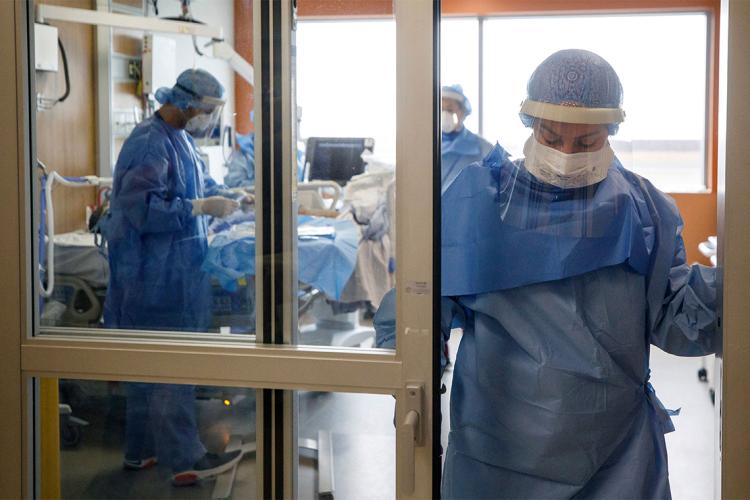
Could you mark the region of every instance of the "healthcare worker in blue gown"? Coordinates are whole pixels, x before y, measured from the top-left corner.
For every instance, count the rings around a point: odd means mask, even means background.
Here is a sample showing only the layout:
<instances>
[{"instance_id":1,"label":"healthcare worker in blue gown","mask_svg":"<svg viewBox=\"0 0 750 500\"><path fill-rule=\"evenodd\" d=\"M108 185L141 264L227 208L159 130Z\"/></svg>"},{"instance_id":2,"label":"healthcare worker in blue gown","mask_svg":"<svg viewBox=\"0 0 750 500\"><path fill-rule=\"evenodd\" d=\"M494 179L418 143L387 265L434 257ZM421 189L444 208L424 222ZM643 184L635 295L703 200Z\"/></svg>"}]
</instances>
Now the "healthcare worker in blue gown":
<instances>
[{"instance_id":1,"label":"healthcare worker in blue gown","mask_svg":"<svg viewBox=\"0 0 750 500\"><path fill-rule=\"evenodd\" d=\"M441 99L441 127L442 131L441 154L441 182L444 189L455 179L463 168L472 163L482 160L492 148L491 144L479 136L468 130L464 125L465 118L470 115L472 110L470 102L463 92L461 85L442 86Z\"/></svg>"},{"instance_id":2,"label":"healthcare worker in blue gown","mask_svg":"<svg viewBox=\"0 0 750 500\"><path fill-rule=\"evenodd\" d=\"M716 349L716 276L713 268L686 264L681 218L674 201L645 179L623 168L607 142L623 120L621 82L612 67L598 55L584 50L564 50L547 57L531 75L520 119L532 131L524 149L525 159L512 161L499 145L481 163L466 167L442 195L442 336L446 340L452 326L465 329L454 368L449 437L442 488L444 498L565 498L640 499L671 498L664 433L674 431L669 412L661 405L649 381L649 345L680 356L702 356ZM395 345L395 295L391 291L375 317L378 346Z\"/></svg>"},{"instance_id":3,"label":"healthcare worker in blue gown","mask_svg":"<svg viewBox=\"0 0 750 500\"><path fill-rule=\"evenodd\" d=\"M232 152L226 164L227 172L224 179L224 183L231 188L243 188L252 189L255 184L255 162L254 149L255 136L253 131L245 135L237 133L235 137L235 141L237 146ZM297 148L297 178L298 182L304 182L304 143L300 141ZM253 112L250 116L250 121L254 123L253 116Z\"/></svg>"},{"instance_id":4,"label":"healthcare worker in blue gown","mask_svg":"<svg viewBox=\"0 0 750 500\"><path fill-rule=\"evenodd\" d=\"M183 71L173 88L159 88L155 98L163 105L155 114L138 125L124 143L114 170L114 181L109 215L103 225L103 233L107 239L111 275L105 303L104 323L107 328L156 330L205 331L210 326L211 296L209 277L200 270L207 251L207 216L225 217L240 206L233 193L213 181L198 154L192 135L201 136L213 129L222 111L224 88L211 74L199 69ZM127 383L126 446L124 468L132 470L147 468L159 461L173 470L173 484L185 485L226 470L240 458L239 453L209 454L199 439L195 410L195 388L189 385Z\"/></svg>"}]
</instances>

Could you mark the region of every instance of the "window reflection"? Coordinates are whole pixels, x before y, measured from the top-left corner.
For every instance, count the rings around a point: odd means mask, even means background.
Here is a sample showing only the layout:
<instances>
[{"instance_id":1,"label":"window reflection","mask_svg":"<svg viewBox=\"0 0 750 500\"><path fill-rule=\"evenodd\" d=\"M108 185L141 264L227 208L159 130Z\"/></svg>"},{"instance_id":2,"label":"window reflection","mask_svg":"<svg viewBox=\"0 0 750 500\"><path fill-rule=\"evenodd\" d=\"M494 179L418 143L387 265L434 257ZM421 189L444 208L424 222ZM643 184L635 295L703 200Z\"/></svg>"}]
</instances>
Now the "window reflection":
<instances>
[{"instance_id":1,"label":"window reflection","mask_svg":"<svg viewBox=\"0 0 750 500\"><path fill-rule=\"evenodd\" d=\"M256 390L240 388L123 382L42 379L39 411L42 455L40 477L42 492L58 489L60 498L80 499L123 498L257 498L256 446ZM295 392L298 403L298 445L299 460L294 473L299 498L310 499L328 496L343 498L395 498L395 456L394 399L388 395L314 392ZM59 461L59 474L47 468Z\"/></svg>"},{"instance_id":2,"label":"window reflection","mask_svg":"<svg viewBox=\"0 0 750 500\"><path fill-rule=\"evenodd\" d=\"M170 498L174 497L207 498L217 497L254 498L256 490L255 453L255 430L256 410L254 390L222 387L122 382L100 382L77 380L60 380L59 385L59 415L52 413L55 409L42 403L41 422L59 421L59 427L43 425L42 446L44 453L56 453L49 443L59 440L60 466L60 492L62 498ZM58 481L53 472L42 470L42 481ZM48 456L44 464L55 463ZM53 379L41 383L56 383Z\"/></svg>"}]
</instances>

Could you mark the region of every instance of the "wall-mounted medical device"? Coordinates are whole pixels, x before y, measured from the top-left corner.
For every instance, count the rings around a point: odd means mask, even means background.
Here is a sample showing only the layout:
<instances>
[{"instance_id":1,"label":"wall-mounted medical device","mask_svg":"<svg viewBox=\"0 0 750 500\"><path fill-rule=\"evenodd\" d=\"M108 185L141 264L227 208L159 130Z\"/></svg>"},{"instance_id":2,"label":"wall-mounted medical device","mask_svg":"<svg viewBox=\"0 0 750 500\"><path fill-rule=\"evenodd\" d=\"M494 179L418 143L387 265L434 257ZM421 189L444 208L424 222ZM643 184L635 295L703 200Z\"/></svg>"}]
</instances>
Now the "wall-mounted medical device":
<instances>
[{"instance_id":1,"label":"wall-mounted medical device","mask_svg":"<svg viewBox=\"0 0 750 500\"><path fill-rule=\"evenodd\" d=\"M177 47L175 38L148 33L144 36L143 41L142 67L143 69L143 94L153 94L161 87L171 87L177 79L176 63L177 55Z\"/></svg>"},{"instance_id":2,"label":"wall-mounted medical device","mask_svg":"<svg viewBox=\"0 0 750 500\"><path fill-rule=\"evenodd\" d=\"M58 72L58 29L55 27L38 23L35 23L34 27L35 55L35 69L38 71L45 71Z\"/></svg>"}]
</instances>

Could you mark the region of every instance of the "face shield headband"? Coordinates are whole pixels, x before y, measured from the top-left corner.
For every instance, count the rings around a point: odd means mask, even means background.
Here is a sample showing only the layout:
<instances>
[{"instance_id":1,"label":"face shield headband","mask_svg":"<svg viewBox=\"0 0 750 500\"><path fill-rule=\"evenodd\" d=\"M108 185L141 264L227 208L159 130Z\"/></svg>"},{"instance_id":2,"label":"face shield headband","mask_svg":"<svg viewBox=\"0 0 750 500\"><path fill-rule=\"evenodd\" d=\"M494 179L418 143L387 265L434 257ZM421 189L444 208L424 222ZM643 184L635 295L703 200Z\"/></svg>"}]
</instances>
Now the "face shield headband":
<instances>
[{"instance_id":1,"label":"face shield headband","mask_svg":"<svg viewBox=\"0 0 750 500\"><path fill-rule=\"evenodd\" d=\"M174 86L194 98L194 102L190 106L208 112L214 110L214 108L223 107L225 100L220 98L206 96L202 96L194 91L178 83Z\"/></svg>"},{"instance_id":2,"label":"face shield headband","mask_svg":"<svg viewBox=\"0 0 750 500\"><path fill-rule=\"evenodd\" d=\"M618 124L623 122L625 118L625 112L620 108L593 108L574 106L554 104L527 99L522 103L520 112L533 117L557 122L581 124Z\"/></svg>"}]
</instances>

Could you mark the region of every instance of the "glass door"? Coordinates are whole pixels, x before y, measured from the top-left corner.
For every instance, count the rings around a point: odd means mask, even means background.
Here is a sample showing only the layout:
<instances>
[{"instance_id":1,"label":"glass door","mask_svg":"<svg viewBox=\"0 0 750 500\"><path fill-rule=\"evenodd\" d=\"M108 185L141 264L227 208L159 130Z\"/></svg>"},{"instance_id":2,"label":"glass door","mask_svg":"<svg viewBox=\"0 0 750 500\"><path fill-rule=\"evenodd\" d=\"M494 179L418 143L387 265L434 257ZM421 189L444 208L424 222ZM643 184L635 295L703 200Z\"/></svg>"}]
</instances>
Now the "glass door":
<instances>
[{"instance_id":1,"label":"glass door","mask_svg":"<svg viewBox=\"0 0 750 500\"><path fill-rule=\"evenodd\" d=\"M426 498L437 494L434 379L440 350L434 336L438 285L433 257L438 181L434 179L437 92L434 33L438 14L431 0L360 3L372 20L349 26L362 13L342 10L329 1L112 2L95 10L86 1L15 4L21 133L16 151L25 212L18 216L26 320L19 339L26 403L24 497L100 498L312 498L316 496ZM391 73L380 82L354 92L358 79L379 82L378 74L367 75L356 54ZM123 122L102 127L100 106L109 102ZM376 335L379 320L391 326L392 336ZM96 154L105 138L113 155ZM332 57L322 62L318 58L322 46Z\"/></svg>"}]
</instances>

